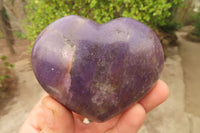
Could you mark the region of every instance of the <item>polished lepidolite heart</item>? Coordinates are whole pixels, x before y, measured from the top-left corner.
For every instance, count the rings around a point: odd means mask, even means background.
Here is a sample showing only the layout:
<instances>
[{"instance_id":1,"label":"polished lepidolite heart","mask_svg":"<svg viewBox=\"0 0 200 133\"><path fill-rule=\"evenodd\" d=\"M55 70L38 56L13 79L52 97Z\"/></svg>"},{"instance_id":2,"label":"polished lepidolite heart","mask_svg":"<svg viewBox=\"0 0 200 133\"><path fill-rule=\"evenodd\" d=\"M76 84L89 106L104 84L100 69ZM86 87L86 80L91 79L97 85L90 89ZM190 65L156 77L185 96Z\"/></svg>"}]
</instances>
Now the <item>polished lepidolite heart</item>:
<instances>
[{"instance_id":1,"label":"polished lepidolite heart","mask_svg":"<svg viewBox=\"0 0 200 133\"><path fill-rule=\"evenodd\" d=\"M108 120L131 106L145 95L151 88L158 79L163 67L164 59L162 47L155 33L148 27L140 22L130 18L118 18L101 25L82 17L72 15L60 19L54 22L47 27L40 33L35 42L32 52L32 64L35 75L42 87L55 99L67 108L94 121L101 122Z\"/></svg>"}]
</instances>

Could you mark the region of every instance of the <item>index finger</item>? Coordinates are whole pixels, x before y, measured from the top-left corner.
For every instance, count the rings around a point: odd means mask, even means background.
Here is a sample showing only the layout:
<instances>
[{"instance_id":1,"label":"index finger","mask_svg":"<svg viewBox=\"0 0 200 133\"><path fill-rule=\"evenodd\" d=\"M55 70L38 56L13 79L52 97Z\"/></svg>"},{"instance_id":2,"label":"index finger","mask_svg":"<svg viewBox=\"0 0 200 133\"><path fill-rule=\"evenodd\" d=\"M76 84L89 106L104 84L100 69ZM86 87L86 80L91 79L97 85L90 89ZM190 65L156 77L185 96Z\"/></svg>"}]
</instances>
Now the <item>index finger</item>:
<instances>
[{"instance_id":1,"label":"index finger","mask_svg":"<svg viewBox=\"0 0 200 133\"><path fill-rule=\"evenodd\" d=\"M165 82L161 81L163 80L158 80L157 82L148 94L138 102L144 107L144 108L146 112L148 112L152 110L154 108L159 105L167 99L169 95L169 89Z\"/></svg>"}]
</instances>

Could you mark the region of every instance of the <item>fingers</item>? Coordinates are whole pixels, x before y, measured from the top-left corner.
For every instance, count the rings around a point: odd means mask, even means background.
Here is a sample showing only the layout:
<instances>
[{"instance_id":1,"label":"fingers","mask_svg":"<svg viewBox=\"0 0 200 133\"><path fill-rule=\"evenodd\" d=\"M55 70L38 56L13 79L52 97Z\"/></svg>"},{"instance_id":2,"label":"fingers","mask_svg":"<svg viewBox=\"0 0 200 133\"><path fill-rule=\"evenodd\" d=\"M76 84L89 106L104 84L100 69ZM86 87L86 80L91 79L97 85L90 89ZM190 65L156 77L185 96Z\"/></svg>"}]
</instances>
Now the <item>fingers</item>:
<instances>
[{"instance_id":1,"label":"fingers","mask_svg":"<svg viewBox=\"0 0 200 133\"><path fill-rule=\"evenodd\" d=\"M41 130L41 126L42 128L45 124L45 121L46 117L44 112L44 108L41 104L41 102L40 100L38 104L36 104L36 105L30 113L28 117L22 126L19 132L20 133L28 133L26 132L33 133L39 133Z\"/></svg>"},{"instance_id":2,"label":"fingers","mask_svg":"<svg viewBox=\"0 0 200 133\"><path fill-rule=\"evenodd\" d=\"M42 133L66 133L67 130L69 133L73 133L74 129L74 124L73 117L72 113L65 108L60 104L53 99L49 95L42 100L42 103L44 106L48 111L46 111L47 116L46 123L43 129L42 128Z\"/></svg>"},{"instance_id":3,"label":"fingers","mask_svg":"<svg viewBox=\"0 0 200 133\"><path fill-rule=\"evenodd\" d=\"M141 105L137 103L138 104L136 104L125 112L124 112L118 122L115 127L108 132L109 133L137 133L137 132L142 125L145 119L145 117L146 113L144 109Z\"/></svg>"},{"instance_id":4,"label":"fingers","mask_svg":"<svg viewBox=\"0 0 200 133\"><path fill-rule=\"evenodd\" d=\"M69 133L73 133L74 131L74 121L72 113L65 108L60 104L52 98L49 96L44 96L41 101L31 112L27 120L22 127L20 133L28 133L26 132L33 133L66 133L67 130L68 132Z\"/></svg>"},{"instance_id":5,"label":"fingers","mask_svg":"<svg viewBox=\"0 0 200 133\"><path fill-rule=\"evenodd\" d=\"M166 100L169 94L169 89L167 85L161 80L158 80L157 82L150 92L140 101L139 102L144 108L146 112L149 112L150 111L157 106Z\"/></svg>"}]
</instances>

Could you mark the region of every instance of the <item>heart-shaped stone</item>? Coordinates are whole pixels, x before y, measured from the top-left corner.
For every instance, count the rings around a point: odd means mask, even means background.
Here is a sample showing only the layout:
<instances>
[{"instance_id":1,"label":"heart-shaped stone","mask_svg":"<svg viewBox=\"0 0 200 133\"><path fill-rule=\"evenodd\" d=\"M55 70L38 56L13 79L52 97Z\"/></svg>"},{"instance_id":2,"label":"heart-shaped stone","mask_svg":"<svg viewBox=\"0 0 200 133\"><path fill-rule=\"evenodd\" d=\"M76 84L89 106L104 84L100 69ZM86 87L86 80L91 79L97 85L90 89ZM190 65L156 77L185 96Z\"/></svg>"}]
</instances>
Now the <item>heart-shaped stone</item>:
<instances>
[{"instance_id":1,"label":"heart-shaped stone","mask_svg":"<svg viewBox=\"0 0 200 133\"><path fill-rule=\"evenodd\" d=\"M163 50L158 38L152 30L140 22L129 18L118 18L104 24L100 25L88 19L72 15L60 19L54 22L44 29L36 39L32 52L32 64L35 75L42 87L54 98L67 108L94 121L101 122L108 120L131 106L145 95L151 88L158 79L163 67L164 61Z\"/></svg>"}]
</instances>

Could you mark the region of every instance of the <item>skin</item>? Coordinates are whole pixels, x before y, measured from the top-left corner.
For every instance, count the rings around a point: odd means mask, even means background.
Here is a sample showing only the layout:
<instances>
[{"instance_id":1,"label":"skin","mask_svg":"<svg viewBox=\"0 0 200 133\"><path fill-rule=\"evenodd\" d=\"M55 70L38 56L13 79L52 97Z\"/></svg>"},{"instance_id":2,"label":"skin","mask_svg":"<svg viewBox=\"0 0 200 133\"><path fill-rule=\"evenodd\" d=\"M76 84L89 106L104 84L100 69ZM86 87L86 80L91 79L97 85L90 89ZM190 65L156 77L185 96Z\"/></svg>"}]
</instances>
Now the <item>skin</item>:
<instances>
[{"instance_id":1,"label":"skin","mask_svg":"<svg viewBox=\"0 0 200 133\"><path fill-rule=\"evenodd\" d=\"M140 128L144 122L146 113L147 113L159 105L166 100L169 94L169 89L167 85L159 79L149 93L133 106L121 113L117 116L103 123L92 122L88 124L84 124L82 121L84 117L81 116L70 111L64 107L52 98L47 94L44 95L38 103L33 109L28 117L20 129L19 133L53 133L136 133Z\"/></svg>"}]
</instances>

